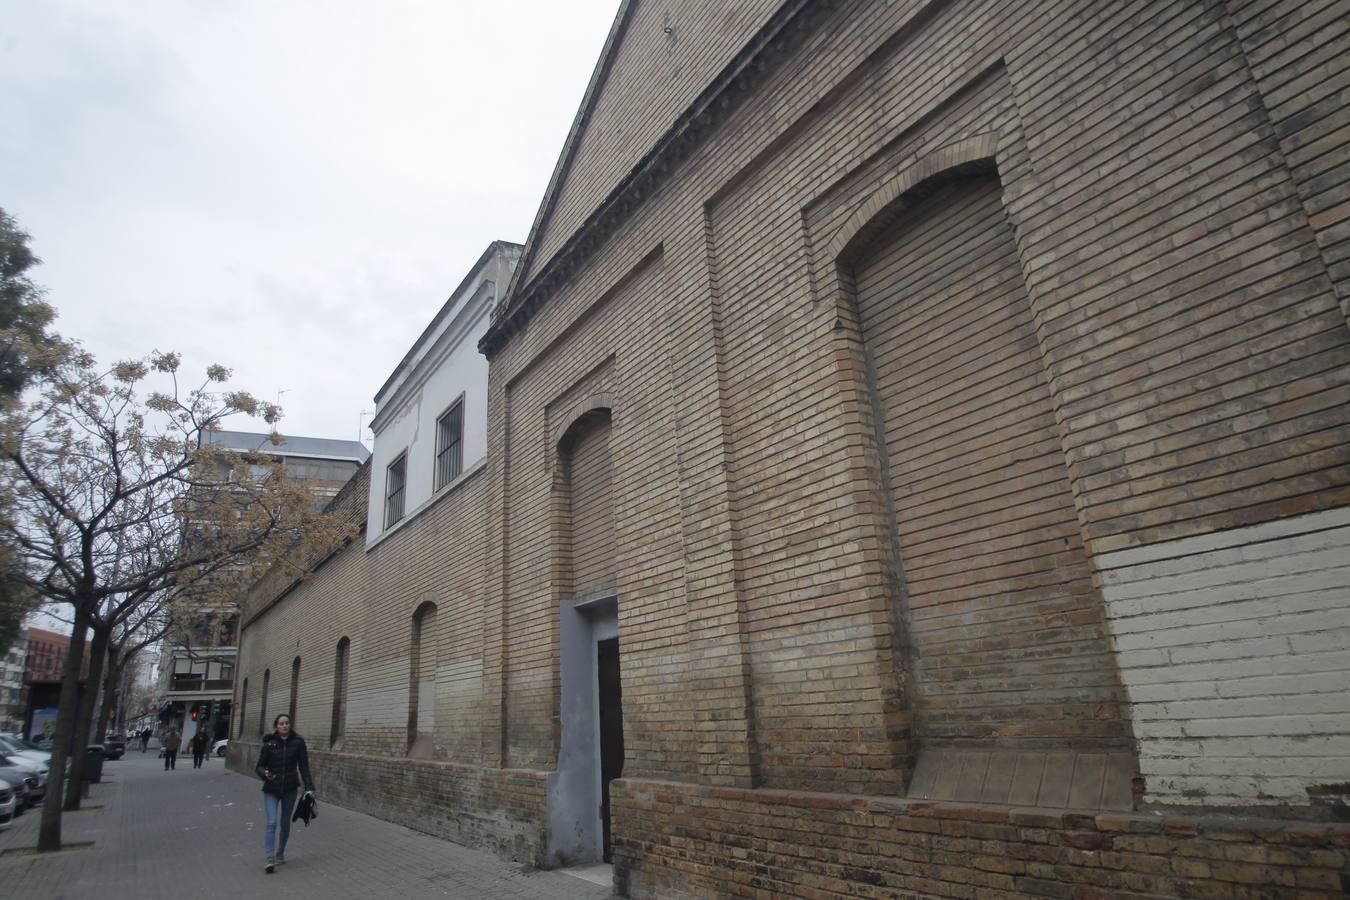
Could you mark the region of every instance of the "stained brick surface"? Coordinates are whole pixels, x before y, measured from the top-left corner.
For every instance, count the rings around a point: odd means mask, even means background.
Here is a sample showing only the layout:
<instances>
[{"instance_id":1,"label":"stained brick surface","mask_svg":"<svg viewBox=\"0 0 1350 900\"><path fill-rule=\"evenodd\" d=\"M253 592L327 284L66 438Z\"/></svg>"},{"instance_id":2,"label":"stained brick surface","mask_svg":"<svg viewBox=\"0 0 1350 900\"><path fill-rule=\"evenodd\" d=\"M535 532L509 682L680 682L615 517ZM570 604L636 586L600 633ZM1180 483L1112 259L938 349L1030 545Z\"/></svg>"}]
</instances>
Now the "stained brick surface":
<instances>
[{"instance_id":1,"label":"stained brick surface","mask_svg":"<svg viewBox=\"0 0 1350 900\"><path fill-rule=\"evenodd\" d=\"M264 610L278 585L260 587L240 658L253 691L270 667L273 711L299 654L301 730L326 732L337 640L351 637L346 734L325 759L353 803L397 818L403 801L426 811L442 834L537 858L547 844L548 775L559 765L559 602L571 579L559 518L559 439L578 417L606 408L627 761L614 805L622 887L635 895L860 896L1329 896L1345 888L1344 829L1212 819L1213 811L1315 818L1336 805L1334 752L1350 731L1346 567L1314 563L1296 633L1278 648L1242 642L1289 613L1280 590L1249 596L1243 553L1285 560L1350 503L1350 340L1345 303L1345 2L840 1L721 9L704 3L627 4L574 153L565 154L527 250L528 266L489 329L488 457L483 467L372 550L351 546ZM905 801L916 767L1013 749L1039 761L1038 812ZM436 727L431 761L405 759L411 614L425 600L437 603ZM1248 739L1241 773L1182 732L1203 718L1212 737L1290 695L1309 708ZM960 193L981 178L1002 250L1001 295L965 278L984 244L960 220ZM889 239L923 263L935 318L904 306L909 283L866 268ZM1133 793L1143 806L1195 804L1197 820L1064 810L1116 798L1135 753L1141 761ZM949 267L903 244L928 202L954 216ZM1168 666L1195 665L1180 674L1245 694L1192 696L1169 683ZM1278 741L1333 748L1291 775ZM890 330L873 328L864 275L876 283ZM952 440L928 466L922 448L955 422ZM1209 577L1198 597L1157 581ZM244 736L256 736L257 697L248 697ZM1319 659L1316 672L1287 668L1305 650ZM1229 790L1198 795L1226 767ZM910 405L925 377L931 414ZM1222 548L1191 549L1223 533L1239 536ZM1286 537L1241 537L1287 523ZM895 479L904 466L934 481Z\"/></svg>"}]
</instances>

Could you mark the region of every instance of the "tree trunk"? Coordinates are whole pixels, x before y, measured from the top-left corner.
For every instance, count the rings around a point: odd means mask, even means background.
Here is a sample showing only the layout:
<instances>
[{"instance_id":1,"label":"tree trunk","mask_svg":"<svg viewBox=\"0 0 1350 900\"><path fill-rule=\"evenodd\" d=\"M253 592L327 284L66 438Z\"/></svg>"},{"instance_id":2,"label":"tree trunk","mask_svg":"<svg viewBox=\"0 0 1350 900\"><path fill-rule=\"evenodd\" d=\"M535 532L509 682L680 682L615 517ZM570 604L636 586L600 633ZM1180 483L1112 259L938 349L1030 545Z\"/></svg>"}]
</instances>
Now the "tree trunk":
<instances>
[{"instance_id":1,"label":"tree trunk","mask_svg":"<svg viewBox=\"0 0 1350 900\"><path fill-rule=\"evenodd\" d=\"M94 734L94 743L103 743L106 737L114 706L119 693L119 685L122 673L123 661L117 645L110 643L106 659L102 696Z\"/></svg>"},{"instance_id":2,"label":"tree trunk","mask_svg":"<svg viewBox=\"0 0 1350 900\"><path fill-rule=\"evenodd\" d=\"M70 773L66 783L64 809L69 812L80 809L81 792L83 785L84 764L91 735L97 684L101 683L104 664L111 635L111 628L104 626L94 626L90 657L90 666L86 689L81 696L75 726L75 740L71 757Z\"/></svg>"},{"instance_id":3,"label":"tree trunk","mask_svg":"<svg viewBox=\"0 0 1350 900\"><path fill-rule=\"evenodd\" d=\"M75 726L78 717L79 679L89 618L89 604L79 602L75 608L74 625L63 668L61 688L58 703L58 714L44 802L39 830L38 852L51 852L61 850L62 787L66 761L73 745Z\"/></svg>"}]
</instances>

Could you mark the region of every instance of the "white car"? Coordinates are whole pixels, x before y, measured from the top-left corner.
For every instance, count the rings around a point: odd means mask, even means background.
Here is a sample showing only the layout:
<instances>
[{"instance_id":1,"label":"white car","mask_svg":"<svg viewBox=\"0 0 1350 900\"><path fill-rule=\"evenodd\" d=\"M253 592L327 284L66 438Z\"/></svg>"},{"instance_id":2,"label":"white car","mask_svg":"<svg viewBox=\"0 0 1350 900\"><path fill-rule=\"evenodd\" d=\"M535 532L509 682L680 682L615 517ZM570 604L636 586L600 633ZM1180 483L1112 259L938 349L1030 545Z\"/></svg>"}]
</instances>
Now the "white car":
<instances>
[{"instance_id":1,"label":"white car","mask_svg":"<svg viewBox=\"0 0 1350 900\"><path fill-rule=\"evenodd\" d=\"M0 755L0 781L15 793L19 811L38 804L45 795L46 779L44 774L40 775L38 770L23 760Z\"/></svg>"},{"instance_id":2,"label":"white car","mask_svg":"<svg viewBox=\"0 0 1350 900\"><path fill-rule=\"evenodd\" d=\"M31 769L37 783L36 791L31 792L29 800L34 804L45 796L46 783L49 775L50 753L36 748L28 742L9 736L0 736L0 756L8 758L19 765Z\"/></svg>"},{"instance_id":3,"label":"white car","mask_svg":"<svg viewBox=\"0 0 1350 900\"><path fill-rule=\"evenodd\" d=\"M224 757L226 754L227 748L229 741L227 738L214 742L211 752L213 756L220 757Z\"/></svg>"},{"instance_id":4,"label":"white car","mask_svg":"<svg viewBox=\"0 0 1350 900\"><path fill-rule=\"evenodd\" d=\"M30 763L44 772L49 768L51 755L50 751L41 749L31 743L10 735L0 735L0 754L18 758Z\"/></svg>"},{"instance_id":5,"label":"white car","mask_svg":"<svg viewBox=\"0 0 1350 900\"><path fill-rule=\"evenodd\" d=\"M18 804L16 792L7 782L0 780L0 830L8 829L13 825L18 809Z\"/></svg>"}]
</instances>

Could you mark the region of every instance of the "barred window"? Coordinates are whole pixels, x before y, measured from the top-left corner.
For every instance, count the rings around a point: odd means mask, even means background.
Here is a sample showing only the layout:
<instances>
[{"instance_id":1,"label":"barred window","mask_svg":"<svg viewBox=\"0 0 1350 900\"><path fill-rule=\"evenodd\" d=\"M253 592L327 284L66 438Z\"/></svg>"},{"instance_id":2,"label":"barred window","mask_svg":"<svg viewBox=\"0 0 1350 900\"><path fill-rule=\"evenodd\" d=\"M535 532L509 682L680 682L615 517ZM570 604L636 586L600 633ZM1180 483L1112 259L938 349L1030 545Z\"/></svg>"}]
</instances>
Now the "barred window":
<instances>
[{"instance_id":1,"label":"barred window","mask_svg":"<svg viewBox=\"0 0 1350 900\"><path fill-rule=\"evenodd\" d=\"M458 400L438 419L436 432L437 436L435 489L438 490L458 477L462 468L463 422L463 400Z\"/></svg>"},{"instance_id":2,"label":"barred window","mask_svg":"<svg viewBox=\"0 0 1350 900\"><path fill-rule=\"evenodd\" d=\"M386 481L386 492L385 525L386 529L399 521L404 516L404 503L406 480L406 452L388 466Z\"/></svg>"}]
</instances>

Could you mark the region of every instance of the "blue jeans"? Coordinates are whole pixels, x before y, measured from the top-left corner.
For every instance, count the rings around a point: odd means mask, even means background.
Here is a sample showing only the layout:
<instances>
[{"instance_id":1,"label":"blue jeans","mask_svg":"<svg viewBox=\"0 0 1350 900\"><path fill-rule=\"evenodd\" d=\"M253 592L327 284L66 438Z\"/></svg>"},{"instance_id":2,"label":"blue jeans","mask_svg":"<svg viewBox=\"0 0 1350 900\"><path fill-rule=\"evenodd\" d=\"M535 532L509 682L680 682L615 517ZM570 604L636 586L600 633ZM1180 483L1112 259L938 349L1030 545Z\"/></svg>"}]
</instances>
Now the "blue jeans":
<instances>
[{"instance_id":1,"label":"blue jeans","mask_svg":"<svg viewBox=\"0 0 1350 900\"><path fill-rule=\"evenodd\" d=\"M274 837L280 814L280 842L276 852L284 853L289 835L291 818L297 798L298 791L293 790L284 794L263 792L266 817L266 828L264 838L265 857L270 860L274 858Z\"/></svg>"}]
</instances>

